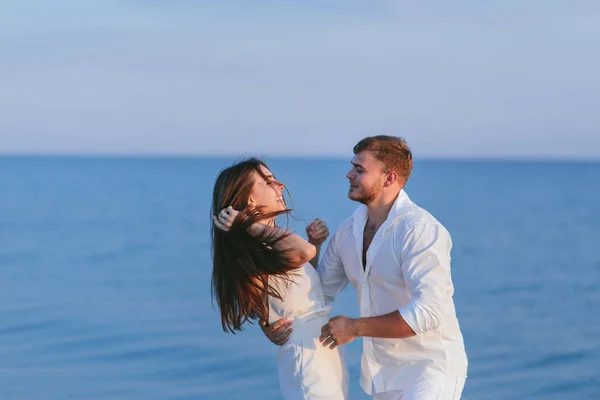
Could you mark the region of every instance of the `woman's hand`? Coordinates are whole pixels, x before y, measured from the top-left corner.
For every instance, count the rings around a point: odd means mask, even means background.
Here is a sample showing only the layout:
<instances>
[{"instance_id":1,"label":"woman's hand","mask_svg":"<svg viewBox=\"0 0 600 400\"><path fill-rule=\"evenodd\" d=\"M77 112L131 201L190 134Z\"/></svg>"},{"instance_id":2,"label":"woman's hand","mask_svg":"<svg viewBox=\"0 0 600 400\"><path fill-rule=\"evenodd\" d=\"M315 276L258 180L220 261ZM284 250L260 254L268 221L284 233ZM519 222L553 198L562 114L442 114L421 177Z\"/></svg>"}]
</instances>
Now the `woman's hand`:
<instances>
[{"instance_id":1,"label":"woman's hand","mask_svg":"<svg viewBox=\"0 0 600 400\"><path fill-rule=\"evenodd\" d=\"M329 231L326 222L317 218L310 224L306 228L306 232L310 243L316 246L320 246L327 238L329 235Z\"/></svg>"},{"instance_id":2,"label":"woman's hand","mask_svg":"<svg viewBox=\"0 0 600 400\"><path fill-rule=\"evenodd\" d=\"M237 211L230 206L221 211L217 216L212 216L215 226L219 229L225 232L229 231L240 211Z\"/></svg>"},{"instance_id":3,"label":"woman's hand","mask_svg":"<svg viewBox=\"0 0 600 400\"><path fill-rule=\"evenodd\" d=\"M273 343L280 346L284 344L288 341L288 338L292 331L291 326L291 322L284 318L275 321L271 326L267 326L265 320L260 320L259 323L263 332L268 339Z\"/></svg>"}]
</instances>

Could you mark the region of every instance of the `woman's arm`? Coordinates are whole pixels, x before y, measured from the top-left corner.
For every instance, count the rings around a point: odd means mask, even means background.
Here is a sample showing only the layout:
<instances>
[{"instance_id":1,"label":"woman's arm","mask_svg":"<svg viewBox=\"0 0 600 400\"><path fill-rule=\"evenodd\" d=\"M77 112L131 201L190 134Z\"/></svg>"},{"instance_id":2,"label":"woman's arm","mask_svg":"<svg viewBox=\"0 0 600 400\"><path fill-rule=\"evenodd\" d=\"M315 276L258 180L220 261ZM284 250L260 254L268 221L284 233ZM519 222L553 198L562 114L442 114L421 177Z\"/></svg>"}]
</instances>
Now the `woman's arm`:
<instances>
[{"instance_id":1,"label":"woman's arm","mask_svg":"<svg viewBox=\"0 0 600 400\"><path fill-rule=\"evenodd\" d=\"M289 252L291 265L298 267L313 259L317 253L316 247L298 235L278 227L257 222L252 224L248 230L249 234L255 237L266 238L270 238L273 242L269 244L276 250L284 250L291 249Z\"/></svg>"},{"instance_id":2,"label":"woman's arm","mask_svg":"<svg viewBox=\"0 0 600 400\"><path fill-rule=\"evenodd\" d=\"M290 262L293 267L298 267L315 258L317 251L315 246L296 234L280 228L274 225L269 225L259 222L255 222L247 230L250 235L258 238L269 239L270 245L277 250L289 250L289 254ZM223 209L217 216L212 217L216 227L226 232L230 230L239 212L231 207Z\"/></svg>"}]
</instances>

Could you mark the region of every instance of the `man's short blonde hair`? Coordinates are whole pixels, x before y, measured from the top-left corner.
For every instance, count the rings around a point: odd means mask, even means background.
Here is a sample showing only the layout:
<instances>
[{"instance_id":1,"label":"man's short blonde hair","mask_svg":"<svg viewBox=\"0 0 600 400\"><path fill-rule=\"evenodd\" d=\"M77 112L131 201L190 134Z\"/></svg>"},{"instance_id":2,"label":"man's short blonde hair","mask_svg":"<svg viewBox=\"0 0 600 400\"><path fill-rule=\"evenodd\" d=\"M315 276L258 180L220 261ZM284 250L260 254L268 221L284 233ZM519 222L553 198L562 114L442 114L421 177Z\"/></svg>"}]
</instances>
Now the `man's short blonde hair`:
<instances>
[{"instance_id":1,"label":"man's short blonde hair","mask_svg":"<svg viewBox=\"0 0 600 400\"><path fill-rule=\"evenodd\" d=\"M356 144L353 149L354 155L364 151L368 151L372 152L375 158L383 162L387 170L385 172L393 171L406 182L410 176L413 164L412 159L412 154L409 146L407 142L404 138L384 135L378 135L376 136L366 137Z\"/></svg>"}]
</instances>

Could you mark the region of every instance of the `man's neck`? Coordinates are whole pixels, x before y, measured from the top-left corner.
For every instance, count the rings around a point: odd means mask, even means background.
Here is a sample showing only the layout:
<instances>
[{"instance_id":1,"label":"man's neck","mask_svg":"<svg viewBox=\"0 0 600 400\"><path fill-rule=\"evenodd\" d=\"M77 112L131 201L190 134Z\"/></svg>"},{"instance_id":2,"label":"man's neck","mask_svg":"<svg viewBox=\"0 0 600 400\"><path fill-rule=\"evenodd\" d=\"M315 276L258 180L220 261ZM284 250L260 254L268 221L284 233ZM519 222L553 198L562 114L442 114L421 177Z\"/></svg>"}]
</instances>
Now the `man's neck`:
<instances>
[{"instance_id":1,"label":"man's neck","mask_svg":"<svg viewBox=\"0 0 600 400\"><path fill-rule=\"evenodd\" d=\"M374 226L380 227L387 218L392 207L400 192L400 191L387 195L383 195L379 198L374 200L367 205L368 211L368 221L369 225Z\"/></svg>"}]
</instances>

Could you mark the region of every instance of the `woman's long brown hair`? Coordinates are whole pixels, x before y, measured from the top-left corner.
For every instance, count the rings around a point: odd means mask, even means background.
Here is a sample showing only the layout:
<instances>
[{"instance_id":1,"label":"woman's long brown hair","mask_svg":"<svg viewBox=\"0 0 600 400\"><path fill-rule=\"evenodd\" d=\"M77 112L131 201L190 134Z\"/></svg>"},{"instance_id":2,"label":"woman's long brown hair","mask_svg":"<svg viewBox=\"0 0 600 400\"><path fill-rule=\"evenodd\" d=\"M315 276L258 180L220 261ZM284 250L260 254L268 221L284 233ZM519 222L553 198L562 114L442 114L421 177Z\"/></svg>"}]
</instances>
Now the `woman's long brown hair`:
<instances>
[{"instance_id":1,"label":"woman's long brown hair","mask_svg":"<svg viewBox=\"0 0 600 400\"><path fill-rule=\"evenodd\" d=\"M261 213L259 208L247 207L256 176L267 179L260 169L261 166L268 168L264 162L255 158L249 158L219 172L214 187L211 214L215 216L223 209L231 206L240 212L229 231L224 233L212 223L211 230L213 266L212 279L212 295L219 306L223 330L233 332L242 330L242 325L247 321L251 322L259 318L268 322L268 313L265 302L265 294L281 299L281 294L274 288L268 286L268 275L277 275L289 281L295 266L291 264L288 254L294 249L278 250L274 249L273 244L291 233L275 238L266 236L254 237L248 233L248 228L255 222L289 213L290 209L269 213Z\"/></svg>"}]
</instances>

